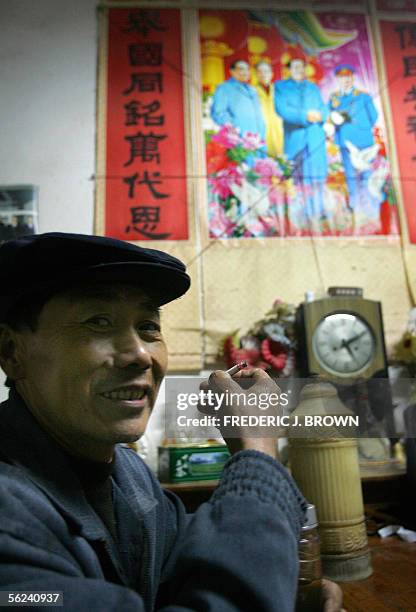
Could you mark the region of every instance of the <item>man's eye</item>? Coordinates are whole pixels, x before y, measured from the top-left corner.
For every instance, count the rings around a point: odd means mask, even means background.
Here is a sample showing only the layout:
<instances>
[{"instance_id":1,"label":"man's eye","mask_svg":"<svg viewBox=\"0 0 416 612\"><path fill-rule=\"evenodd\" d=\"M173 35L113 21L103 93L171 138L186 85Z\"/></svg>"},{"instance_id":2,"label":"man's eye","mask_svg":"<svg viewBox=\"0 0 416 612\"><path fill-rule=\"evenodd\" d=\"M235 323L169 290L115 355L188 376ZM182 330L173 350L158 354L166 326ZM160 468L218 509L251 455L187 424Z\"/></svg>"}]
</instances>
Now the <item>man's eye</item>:
<instances>
[{"instance_id":1,"label":"man's eye","mask_svg":"<svg viewBox=\"0 0 416 612\"><path fill-rule=\"evenodd\" d=\"M149 321L148 321L141 323L139 326L139 330L145 332L152 332L156 333L161 331L161 328L159 324L155 322Z\"/></svg>"},{"instance_id":2,"label":"man's eye","mask_svg":"<svg viewBox=\"0 0 416 612\"><path fill-rule=\"evenodd\" d=\"M102 316L97 316L89 318L89 319L85 322L96 327L105 328L110 327L111 323L110 319L106 317Z\"/></svg>"}]
</instances>

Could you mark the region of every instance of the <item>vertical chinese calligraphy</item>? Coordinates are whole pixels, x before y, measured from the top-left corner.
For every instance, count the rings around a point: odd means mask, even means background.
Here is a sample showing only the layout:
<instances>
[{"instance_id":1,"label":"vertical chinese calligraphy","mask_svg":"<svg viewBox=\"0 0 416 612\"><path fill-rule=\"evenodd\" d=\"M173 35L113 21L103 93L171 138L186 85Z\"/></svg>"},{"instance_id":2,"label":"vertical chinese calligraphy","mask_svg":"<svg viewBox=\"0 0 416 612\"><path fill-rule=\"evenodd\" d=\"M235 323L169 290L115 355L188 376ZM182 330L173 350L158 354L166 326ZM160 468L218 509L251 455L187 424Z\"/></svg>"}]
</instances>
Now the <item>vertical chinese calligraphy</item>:
<instances>
[{"instance_id":1,"label":"vertical chinese calligraphy","mask_svg":"<svg viewBox=\"0 0 416 612\"><path fill-rule=\"evenodd\" d=\"M188 238L185 147L183 109L183 83L181 49L180 11L168 9L154 10L142 8L126 9L109 9L108 14L108 61L107 84L106 151L105 234L125 240L182 240Z\"/></svg>"},{"instance_id":2,"label":"vertical chinese calligraphy","mask_svg":"<svg viewBox=\"0 0 416 612\"><path fill-rule=\"evenodd\" d=\"M380 21L380 27L382 39L389 97L392 112L401 186L410 242L416 244L416 220L414 200L416 169L416 23L408 22Z\"/></svg>"}]
</instances>

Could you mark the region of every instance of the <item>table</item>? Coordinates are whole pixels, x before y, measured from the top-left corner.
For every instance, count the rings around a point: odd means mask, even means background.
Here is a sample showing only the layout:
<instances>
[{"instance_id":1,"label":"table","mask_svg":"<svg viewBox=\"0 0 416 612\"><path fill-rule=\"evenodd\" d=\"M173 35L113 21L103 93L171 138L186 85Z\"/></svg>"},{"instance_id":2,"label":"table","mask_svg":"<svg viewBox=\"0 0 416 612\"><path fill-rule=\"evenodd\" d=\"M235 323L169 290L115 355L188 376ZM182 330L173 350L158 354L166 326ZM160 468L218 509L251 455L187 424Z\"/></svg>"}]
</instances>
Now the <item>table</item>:
<instances>
[{"instance_id":1,"label":"table","mask_svg":"<svg viewBox=\"0 0 416 612\"><path fill-rule=\"evenodd\" d=\"M344 606L348 612L409 612L416 611L416 543L411 544L402 541L396 536L383 539L377 536L369 536L369 543L372 554L373 575L366 580L344 583L340 585L344 594Z\"/></svg>"},{"instance_id":2,"label":"table","mask_svg":"<svg viewBox=\"0 0 416 612\"><path fill-rule=\"evenodd\" d=\"M401 502L404 493L406 489L406 478L404 470L394 475L380 476L375 475L371 476L364 476L361 478L364 503L369 504L387 505ZM188 512L194 512L200 504L208 500L219 482L216 480L204 480L200 481L179 483L161 483L162 487L175 492L182 500Z\"/></svg>"},{"instance_id":3,"label":"table","mask_svg":"<svg viewBox=\"0 0 416 612\"><path fill-rule=\"evenodd\" d=\"M416 543L406 543L395 536L383 539L378 536L369 536L368 540L372 555L373 575L366 580L349 582L341 584L344 595L344 606L348 612L416 612ZM362 482L366 516L390 524L403 524L407 527L416 530L415 524L408 524L410 515L413 523L415 513L411 511L410 499L404 506L410 509L407 514L403 512L402 500L407 488L404 474L399 474L394 477L363 477ZM189 512L195 511L200 504L208 500L217 485L217 481L201 481L197 482L162 485L180 496Z\"/></svg>"}]
</instances>

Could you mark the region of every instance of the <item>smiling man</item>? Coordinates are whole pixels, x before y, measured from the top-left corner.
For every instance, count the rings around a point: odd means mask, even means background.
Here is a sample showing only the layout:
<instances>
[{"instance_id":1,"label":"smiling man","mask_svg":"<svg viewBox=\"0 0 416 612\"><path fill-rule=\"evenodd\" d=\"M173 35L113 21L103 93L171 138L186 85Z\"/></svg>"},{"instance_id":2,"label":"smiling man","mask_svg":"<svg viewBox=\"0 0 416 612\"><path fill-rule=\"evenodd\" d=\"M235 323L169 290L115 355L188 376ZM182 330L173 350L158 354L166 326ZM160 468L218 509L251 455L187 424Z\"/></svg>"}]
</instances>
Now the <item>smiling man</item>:
<instances>
[{"instance_id":1,"label":"smiling man","mask_svg":"<svg viewBox=\"0 0 416 612\"><path fill-rule=\"evenodd\" d=\"M7 375L11 397L0 406L0 591L63 592L64 610L131 611L237 610L288 611L293 609L297 577L297 541L304 514L304 500L284 468L274 459L274 439L252 439L243 433L229 444L234 455L225 467L223 477L211 499L189 518L177 496L164 492L143 462L133 451L119 444L136 440L143 434L167 366L167 350L161 330L159 307L183 295L191 285L183 263L165 253L102 237L53 233L19 238L0 247L0 364ZM253 370L251 392L275 392L277 388L265 372ZM206 385L222 392L237 384L227 373L216 371Z\"/></svg>"},{"instance_id":2,"label":"smiling man","mask_svg":"<svg viewBox=\"0 0 416 612\"><path fill-rule=\"evenodd\" d=\"M19 359L9 366L20 394L42 426L69 450L98 461L110 461L117 442L131 442L137 440L143 433L167 366L167 350L161 332L158 307L146 294L134 287L114 284L112 288L95 284L58 293L46 303L39 316L35 335L30 328L21 330L19 340Z\"/></svg>"},{"instance_id":3,"label":"smiling man","mask_svg":"<svg viewBox=\"0 0 416 612\"><path fill-rule=\"evenodd\" d=\"M243 60L235 60L230 67L230 78L217 86L213 98L211 110L211 115L214 121L220 126L228 124L240 129L240 135L243 136L248 133L258 134L263 141L266 135L265 126L258 95L254 87L249 83L250 79L250 68L248 63Z\"/></svg>"}]
</instances>

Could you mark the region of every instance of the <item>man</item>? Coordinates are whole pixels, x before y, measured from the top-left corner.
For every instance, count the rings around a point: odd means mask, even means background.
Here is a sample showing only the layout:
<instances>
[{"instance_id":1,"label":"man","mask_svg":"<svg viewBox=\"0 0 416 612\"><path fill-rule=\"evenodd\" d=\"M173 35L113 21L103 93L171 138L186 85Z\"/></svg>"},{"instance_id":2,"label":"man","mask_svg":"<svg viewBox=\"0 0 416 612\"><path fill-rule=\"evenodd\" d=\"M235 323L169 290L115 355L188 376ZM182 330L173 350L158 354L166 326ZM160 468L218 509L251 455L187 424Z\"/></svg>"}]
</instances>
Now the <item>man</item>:
<instances>
[{"instance_id":1,"label":"man","mask_svg":"<svg viewBox=\"0 0 416 612\"><path fill-rule=\"evenodd\" d=\"M262 114L259 99L256 90L249 84L250 74L250 69L248 63L242 60L237 60L231 64L230 69L231 78L218 86L215 91L211 108L211 114L212 118L218 125L222 126L226 124L230 124L239 129L242 137L248 132L258 134L263 141L265 138L265 125Z\"/></svg>"},{"instance_id":2,"label":"man","mask_svg":"<svg viewBox=\"0 0 416 612\"><path fill-rule=\"evenodd\" d=\"M266 127L266 138L267 154L272 157L281 157L283 154L283 125L281 117L276 114L274 96L274 87L272 83L273 75L273 70L270 64L265 61L260 61L256 66L257 85L256 90L258 94Z\"/></svg>"},{"instance_id":3,"label":"man","mask_svg":"<svg viewBox=\"0 0 416 612\"><path fill-rule=\"evenodd\" d=\"M320 216L325 218L324 195L324 184L328 173L327 163L325 133L323 127L328 111L322 99L319 88L313 83L306 79L305 68L305 58L299 54L291 57L288 66L291 77L275 82L275 104L276 112L283 118L284 136L284 149L286 155L293 165L293 173L295 184L304 189L306 209L308 219L314 221Z\"/></svg>"},{"instance_id":4,"label":"man","mask_svg":"<svg viewBox=\"0 0 416 612\"><path fill-rule=\"evenodd\" d=\"M69 234L52 233L11 240L0 247L0 275L2 291L0 303L0 363L8 378L10 398L0 406L0 591L63 591L64 610L118 611L183 610L293 610L296 589L298 536L304 513L304 501L292 479L274 457L275 440L249 437L249 431L227 441L233 456L224 469L223 479L208 503L202 505L192 517L186 516L180 500L163 490L137 454L118 443L135 441L142 435L167 366L167 351L161 330L159 307L183 295L191 284L183 263L168 254L107 238ZM250 393L276 392L277 387L263 371L244 371L239 378L250 378ZM228 374L217 370L203 387L220 392L243 390ZM338 587L324 583L325 612L339 611L342 598Z\"/></svg>"},{"instance_id":5,"label":"man","mask_svg":"<svg viewBox=\"0 0 416 612\"><path fill-rule=\"evenodd\" d=\"M16 239L0 246L1 301L0 363L8 378L10 398L0 406L0 590L64 591L64 610L149 611L154 609L181 610L292 610L296 592L297 570L297 542L304 515L304 502L293 481L274 457L275 440L252 438L245 434L229 443L233 455L212 498L188 520L180 500L164 491L135 452L118 444L135 441L142 435L167 366L167 351L161 329L158 308L186 293L190 282L183 263L167 254L102 237L53 233ZM221 391L242 389L227 373L216 371L205 386ZM277 387L263 371L253 370L251 391L276 391Z\"/></svg>"},{"instance_id":6,"label":"man","mask_svg":"<svg viewBox=\"0 0 416 612\"><path fill-rule=\"evenodd\" d=\"M335 127L335 142L339 145L342 158L349 195L349 207L354 210L362 194L363 199L368 199L367 184L370 173L370 166L377 153L378 148L375 144L373 130L378 114L370 95L354 87L354 77L355 71L354 67L348 64L343 64L334 68L338 83L338 91L331 95L329 102L330 118L332 123Z\"/></svg>"}]
</instances>

